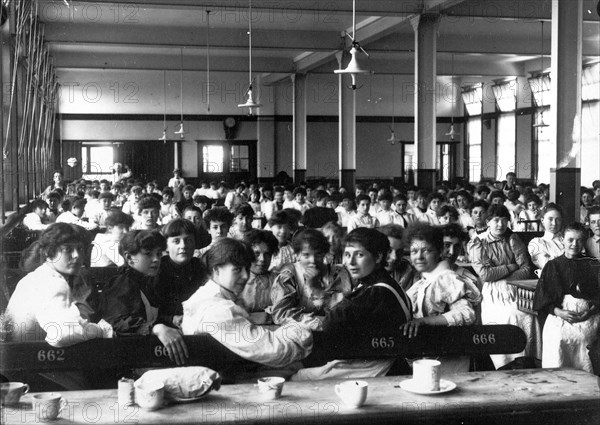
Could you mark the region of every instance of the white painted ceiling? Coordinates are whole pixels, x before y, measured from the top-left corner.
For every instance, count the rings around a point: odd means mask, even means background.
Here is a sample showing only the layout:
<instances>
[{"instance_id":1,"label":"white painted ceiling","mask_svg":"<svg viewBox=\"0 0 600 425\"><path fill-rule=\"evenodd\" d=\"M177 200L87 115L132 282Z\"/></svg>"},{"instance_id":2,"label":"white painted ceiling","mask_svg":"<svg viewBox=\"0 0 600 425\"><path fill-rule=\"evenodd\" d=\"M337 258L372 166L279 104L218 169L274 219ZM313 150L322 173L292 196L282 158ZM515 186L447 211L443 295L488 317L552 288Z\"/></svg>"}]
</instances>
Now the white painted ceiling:
<instances>
[{"instance_id":1,"label":"white painted ceiling","mask_svg":"<svg viewBox=\"0 0 600 425\"><path fill-rule=\"evenodd\" d=\"M210 37L211 71L248 71L248 0L201 1L197 0L93 1L40 1L39 17L45 24L45 37L58 70L65 69L179 69L181 48L184 56L184 70L206 70L207 10L210 10ZM551 30L551 0L356 0L357 39L371 56L370 68L380 74L409 74L413 72L414 32L409 20L422 12L440 13L437 64L438 75L484 76L489 75L525 75L538 68L541 49L541 21L545 21L544 40L545 64L549 65ZM352 0L253 0L252 26L253 72L261 73L264 83L274 83L294 72L330 72L338 66L334 54L349 43L349 39L342 40L340 32L352 30ZM600 24L597 9L598 0L584 0L583 17L583 47L584 61L597 61L600 57Z\"/></svg>"}]
</instances>

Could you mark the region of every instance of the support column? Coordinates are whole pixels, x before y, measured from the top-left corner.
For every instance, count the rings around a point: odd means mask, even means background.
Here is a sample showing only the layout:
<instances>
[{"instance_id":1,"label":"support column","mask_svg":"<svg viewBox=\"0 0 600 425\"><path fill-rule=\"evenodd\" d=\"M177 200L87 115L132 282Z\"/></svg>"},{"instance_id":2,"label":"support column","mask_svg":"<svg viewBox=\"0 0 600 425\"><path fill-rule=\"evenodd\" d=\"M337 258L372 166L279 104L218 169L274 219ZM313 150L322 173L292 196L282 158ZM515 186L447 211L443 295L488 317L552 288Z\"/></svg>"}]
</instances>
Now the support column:
<instances>
[{"instance_id":1,"label":"support column","mask_svg":"<svg viewBox=\"0 0 600 425\"><path fill-rule=\"evenodd\" d=\"M258 181L262 183L267 182L273 182L275 171L275 121L273 115L267 116L258 115L257 118L257 138L258 142L257 151L257 175Z\"/></svg>"},{"instance_id":2,"label":"support column","mask_svg":"<svg viewBox=\"0 0 600 425\"><path fill-rule=\"evenodd\" d=\"M299 74L292 74L293 92L293 147L294 184L297 184L305 180L306 176L307 162L306 115L306 84L307 76Z\"/></svg>"},{"instance_id":3,"label":"support column","mask_svg":"<svg viewBox=\"0 0 600 425\"><path fill-rule=\"evenodd\" d=\"M551 200L562 206L564 211L563 222L568 223L574 221L579 221L581 174L580 164L581 148L581 106L582 62L582 15L583 4L582 0L553 0L552 5L551 116L551 133L552 141L556 143L556 169L552 170L551 195Z\"/></svg>"},{"instance_id":4,"label":"support column","mask_svg":"<svg viewBox=\"0 0 600 425\"><path fill-rule=\"evenodd\" d=\"M339 183L340 187L345 187L349 192L353 192L356 180L356 126L355 103L356 103L355 90L348 89L343 82L343 74L338 74L338 87L339 93L338 112L339 118L338 123L339 155ZM336 54L338 62L338 68L342 68L342 63L343 51Z\"/></svg>"},{"instance_id":5,"label":"support column","mask_svg":"<svg viewBox=\"0 0 600 425\"><path fill-rule=\"evenodd\" d=\"M439 14L423 14L411 21L415 34L415 78L416 92L414 109L415 113L414 138L417 147L416 164L416 184L420 189L431 190L435 187L436 175L436 104L435 100L437 76L436 62L437 48L437 31L439 23Z\"/></svg>"}]
</instances>

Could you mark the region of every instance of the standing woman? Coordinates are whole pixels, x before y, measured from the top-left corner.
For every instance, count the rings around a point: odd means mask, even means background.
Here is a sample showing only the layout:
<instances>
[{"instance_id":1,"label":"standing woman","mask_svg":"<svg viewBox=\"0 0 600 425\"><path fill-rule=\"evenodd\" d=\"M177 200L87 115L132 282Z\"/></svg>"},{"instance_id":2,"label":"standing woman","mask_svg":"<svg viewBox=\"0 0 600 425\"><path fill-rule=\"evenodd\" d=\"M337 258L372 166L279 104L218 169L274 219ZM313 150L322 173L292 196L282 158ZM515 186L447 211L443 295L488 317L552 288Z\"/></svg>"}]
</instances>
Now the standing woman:
<instances>
[{"instance_id":1,"label":"standing woman","mask_svg":"<svg viewBox=\"0 0 600 425\"><path fill-rule=\"evenodd\" d=\"M178 167L173 170L173 177L169 180L168 185L173 191L174 193L173 199L175 204L181 200L182 190L186 183L184 177L183 179L181 171Z\"/></svg>"},{"instance_id":2,"label":"standing woman","mask_svg":"<svg viewBox=\"0 0 600 425\"><path fill-rule=\"evenodd\" d=\"M543 209L541 217L544 230L544 236L533 238L528 245L528 251L531 257L533 263L538 269L542 270L547 262L562 255L564 251L564 247L562 233L563 212L561 207L554 203L550 203Z\"/></svg>"},{"instance_id":3,"label":"standing woman","mask_svg":"<svg viewBox=\"0 0 600 425\"><path fill-rule=\"evenodd\" d=\"M87 302L90 291L74 286L74 278L79 272L84 262L85 253L89 247L90 239L88 232L77 225L62 223L56 223L49 226L24 254L21 267L29 273L18 284L8 304L6 313L11 319L15 327L12 337L14 341L45 340L54 347L68 346L91 339L112 336L112 329L104 320L99 324L88 321L92 318L82 313L94 310Z\"/></svg>"},{"instance_id":4,"label":"standing woman","mask_svg":"<svg viewBox=\"0 0 600 425\"><path fill-rule=\"evenodd\" d=\"M490 355L497 369L522 356L531 356L539 358L541 351L539 333L539 327L534 316L518 310L516 299L516 288L508 284L507 281L531 278L532 268L526 248L521 239L508 228L510 214L507 208L502 205L492 205L487 212L487 221L488 229L483 233L478 235L469 243L468 248L473 268L483 282L481 307L482 313L482 324L510 324L520 327L525 333L527 337L527 344L525 349L522 353L499 355Z\"/></svg>"},{"instance_id":5,"label":"standing woman","mask_svg":"<svg viewBox=\"0 0 600 425\"><path fill-rule=\"evenodd\" d=\"M42 198L46 199L51 192L57 189L61 190L63 194L67 192L67 185L64 181L64 174L62 170L56 170L53 174L53 183L46 188L42 194Z\"/></svg>"},{"instance_id":6,"label":"standing woman","mask_svg":"<svg viewBox=\"0 0 600 425\"><path fill-rule=\"evenodd\" d=\"M476 313L474 307L481 303L481 294L475 284L468 280L460 277L456 272L451 269L449 262L443 259L444 249L444 236L441 228L422 223L416 223L408 228L405 239L410 251L411 264L422 277L407 290L407 295L410 299L413 307L413 319L404 325L404 334L410 337L416 336L421 325L436 326L460 326L474 324L476 320ZM442 362L443 373L469 372L470 356L453 356L445 358Z\"/></svg>"}]
</instances>

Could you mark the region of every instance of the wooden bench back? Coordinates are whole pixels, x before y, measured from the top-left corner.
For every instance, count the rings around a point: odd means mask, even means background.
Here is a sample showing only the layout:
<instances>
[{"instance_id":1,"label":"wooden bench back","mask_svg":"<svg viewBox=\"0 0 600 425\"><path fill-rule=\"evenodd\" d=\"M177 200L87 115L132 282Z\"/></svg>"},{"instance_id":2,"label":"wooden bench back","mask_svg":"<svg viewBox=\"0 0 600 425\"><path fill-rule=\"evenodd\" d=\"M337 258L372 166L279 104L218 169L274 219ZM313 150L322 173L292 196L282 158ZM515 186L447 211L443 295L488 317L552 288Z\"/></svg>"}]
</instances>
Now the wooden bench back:
<instances>
[{"instance_id":1,"label":"wooden bench back","mask_svg":"<svg viewBox=\"0 0 600 425\"><path fill-rule=\"evenodd\" d=\"M336 337L315 332L313 352L306 361L311 365L335 359L439 356L454 355L496 354L515 353L523 350L526 342L525 334L520 328L510 325L486 325L482 326L441 327L422 327L417 337L409 339L398 330L361 333L354 332ZM21 372L35 372L88 369L110 369L127 367L146 368L175 366L169 359L166 349L155 336L92 340L66 348L54 348L44 342L12 342L0 343L0 358L2 362L2 373L13 378ZM247 360L237 356L207 334L184 337L190 354L188 365L202 365L218 371L236 365L249 364Z\"/></svg>"}]
</instances>

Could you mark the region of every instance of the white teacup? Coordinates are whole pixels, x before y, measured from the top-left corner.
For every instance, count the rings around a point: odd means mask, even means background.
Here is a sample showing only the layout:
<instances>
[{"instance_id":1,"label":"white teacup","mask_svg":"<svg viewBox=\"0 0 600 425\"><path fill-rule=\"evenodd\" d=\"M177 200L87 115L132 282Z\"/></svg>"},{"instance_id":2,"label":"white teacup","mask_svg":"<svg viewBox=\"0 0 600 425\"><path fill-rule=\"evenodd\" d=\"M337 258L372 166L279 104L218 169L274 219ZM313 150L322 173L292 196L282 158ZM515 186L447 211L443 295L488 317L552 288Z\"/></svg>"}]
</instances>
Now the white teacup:
<instances>
[{"instance_id":1,"label":"white teacup","mask_svg":"<svg viewBox=\"0 0 600 425\"><path fill-rule=\"evenodd\" d=\"M264 400L272 400L280 398L285 380L284 378L278 377L265 377L258 379L257 384L259 392Z\"/></svg>"},{"instance_id":2,"label":"white teacup","mask_svg":"<svg viewBox=\"0 0 600 425\"><path fill-rule=\"evenodd\" d=\"M30 388L28 384L23 383L19 382L7 382L0 384L0 404L5 405L15 405L19 403L21 396L28 392Z\"/></svg>"},{"instance_id":3,"label":"white teacup","mask_svg":"<svg viewBox=\"0 0 600 425\"><path fill-rule=\"evenodd\" d=\"M59 393L41 393L33 395L33 407L36 414L41 422L56 420L64 407L65 407L67 403Z\"/></svg>"},{"instance_id":4,"label":"white teacup","mask_svg":"<svg viewBox=\"0 0 600 425\"><path fill-rule=\"evenodd\" d=\"M368 384L366 381L348 381L335 385L335 392L345 405L352 408L357 408L362 406L367 398Z\"/></svg>"},{"instance_id":5,"label":"white teacup","mask_svg":"<svg viewBox=\"0 0 600 425\"><path fill-rule=\"evenodd\" d=\"M162 407L164 399L164 384L160 382L150 382L146 383L135 384L135 399L138 406L147 410L156 410Z\"/></svg>"},{"instance_id":6,"label":"white teacup","mask_svg":"<svg viewBox=\"0 0 600 425\"><path fill-rule=\"evenodd\" d=\"M430 359L421 359L413 361L413 381L416 386L426 391L440 391L440 371L441 361Z\"/></svg>"}]
</instances>

